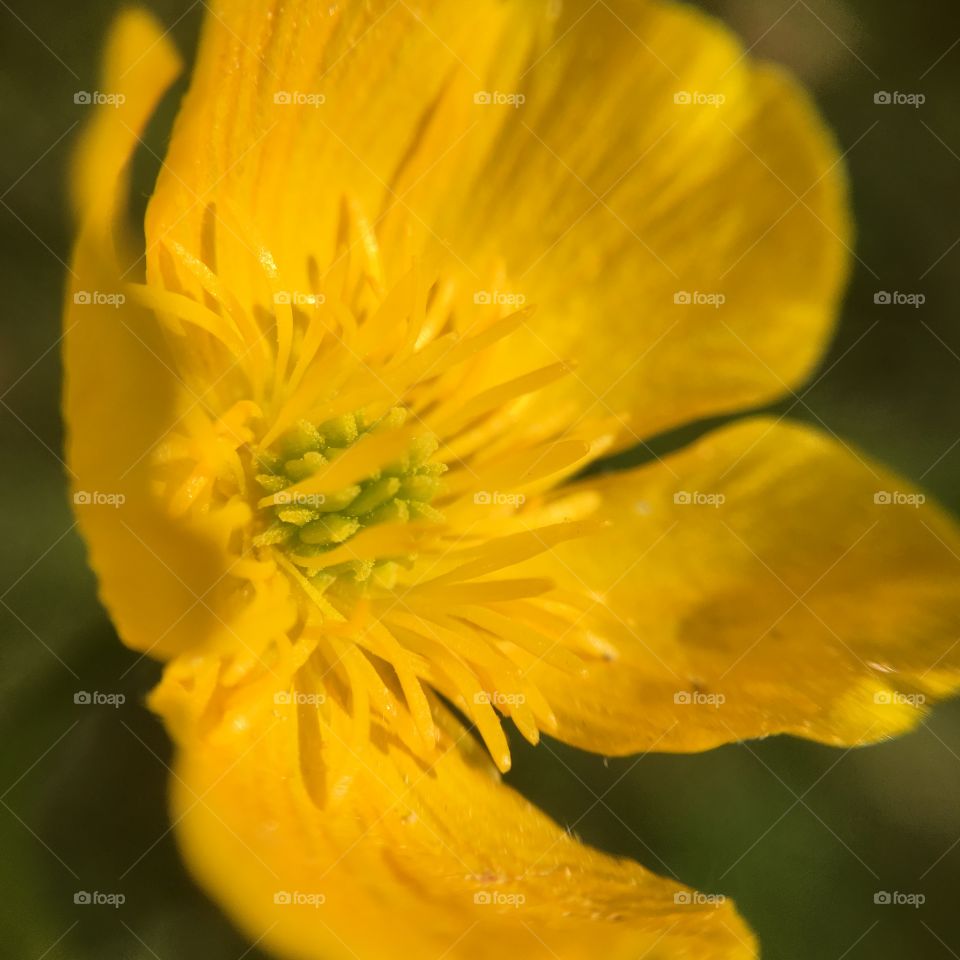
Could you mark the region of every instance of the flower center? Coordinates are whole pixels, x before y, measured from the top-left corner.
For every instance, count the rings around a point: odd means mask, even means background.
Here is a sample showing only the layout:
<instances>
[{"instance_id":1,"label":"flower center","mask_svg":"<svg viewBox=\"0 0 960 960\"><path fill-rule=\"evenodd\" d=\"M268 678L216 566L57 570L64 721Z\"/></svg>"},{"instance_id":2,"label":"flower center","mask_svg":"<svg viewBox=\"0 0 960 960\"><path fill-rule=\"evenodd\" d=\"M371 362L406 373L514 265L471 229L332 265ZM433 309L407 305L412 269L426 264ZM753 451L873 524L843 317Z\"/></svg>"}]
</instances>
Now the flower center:
<instances>
[{"instance_id":1,"label":"flower center","mask_svg":"<svg viewBox=\"0 0 960 960\"><path fill-rule=\"evenodd\" d=\"M277 547L301 559L322 557L371 526L421 520L437 522L444 520L442 514L430 505L437 493L446 465L431 460L439 441L429 432L409 439L405 453L361 478L339 486L333 473L362 448L404 426L408 412L402 407L394 407L384 416L369 423L362 413L344 415L317 425L302 419L277 442L275 452L256 453L251 463L256 485L264 495L259 499L256 523L259 528L252 541L256 548ZM402 558L353 559L321 569L309 578L312 586L322 592L339 580L393 587Z\"/></svg>"},{"instance_id":2,"label":"flower center","mask_svg":"<svg viewBox=\"0 0 960 960\"><path fill-rule=\"evenodd\" d=\"M210 211L209 248L203 262L177 246L167 246L156 284L139 289L141 301L164 323L183 385L176 425L155 451L160 490L173 517L189 517L224 544L229 574L217 581L223 647L213 708L231 724L250 724L257 709L277 710L277 702L253 691L302 696L317 709L296 711L306 769L319 769L312 755L321 743L325 770L339 772L310 788L319 797L334 794L346 782L375 726L424 759L437 750L436 695L470 718L502 772L510 767L510 748L500 719L508 716L531 744L558 724L540 682L544 669L579 675L586 661L607 654L609 629L601 604L572 586L562 589L552 565L536 563L555 544L590 533L593 498L541 499L543 492L596 456L609 440L567 405L530 417L530 396L571 372L563 361L525 370L507 348L508 339L526 323L532 308L511 312L477 298L465 278L414 262L403 271L385 269L374 229L351 198L345 199L336 257L279 265L239 210ZM255 257L236 289L230 282L242 272L231 237ZM183 686L173 672L162 696L183 697Z\"/></svg>"}]
</instances>

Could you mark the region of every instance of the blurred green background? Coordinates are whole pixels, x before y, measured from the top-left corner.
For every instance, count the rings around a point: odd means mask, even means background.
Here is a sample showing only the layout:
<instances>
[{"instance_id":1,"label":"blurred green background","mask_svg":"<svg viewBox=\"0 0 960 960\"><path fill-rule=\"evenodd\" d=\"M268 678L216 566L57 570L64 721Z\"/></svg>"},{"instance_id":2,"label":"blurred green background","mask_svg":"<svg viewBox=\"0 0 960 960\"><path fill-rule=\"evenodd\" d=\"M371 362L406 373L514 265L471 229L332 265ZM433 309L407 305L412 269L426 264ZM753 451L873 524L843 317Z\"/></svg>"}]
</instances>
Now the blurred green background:
<instances>
[{"instance_id":1,"label":"blurred green background","mask_svg":"<svg viewBox=\"0 0 960 960\"><path fill-rule=\"evenodd\" d=\"M70 238L64 191L64 168L84 110L73 104L73 91L96 88L100 42L116 6L112 0L0 2L0 103L5 129L0 171L3 320L0 326L0 443L3 451L0 580L0 737L0 958L218 960L259 957L192 883L180 864L165 812L167 739L142 702L159 671L122 648L99 605L66 499L60 448L58 326ZM830 960L960 956L960 914L955 905L960 863L960 703L941 705L917 733L883 746L847 753L786 738L723 748L701 756L605 760L548 743L535 751L518 741L512 782L587 841L706 890L731 894L762 940L765 960ZM960 117L954 106L960 78L960 21L955 0L929 0L908 8L892 0L731 0L703 4L735 26L755 54L786 62L812 87L846 150L859 227L858 261L836 341L809 389L779 406L793 417L821 424L891 464L960 513L960 284ZM150 0L183 51L193 52L203 2ZM74 705L75 690L124 691L128 703L117 709ZM77 890L123 891L122 909L75 907ZM922 309L874 305L875 291L925 294ZM923 108L874 105L878 90L925 94ZM182 83L153 123L150 139L160 153ZM874 905L878 890L924 894L923 907ZM143 203L156 165L147 156L137 176Z\"/></svg>"}]
</instances>

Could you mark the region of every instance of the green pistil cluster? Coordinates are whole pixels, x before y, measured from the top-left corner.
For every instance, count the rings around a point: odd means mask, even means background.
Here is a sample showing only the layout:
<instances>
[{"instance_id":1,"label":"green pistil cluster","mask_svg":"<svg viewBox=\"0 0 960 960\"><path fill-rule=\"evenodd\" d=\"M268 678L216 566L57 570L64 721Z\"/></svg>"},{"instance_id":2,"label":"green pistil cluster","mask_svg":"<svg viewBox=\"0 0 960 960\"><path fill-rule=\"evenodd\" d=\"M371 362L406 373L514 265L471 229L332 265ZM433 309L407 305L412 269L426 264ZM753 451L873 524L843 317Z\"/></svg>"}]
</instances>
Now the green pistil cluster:
<instances>
[{"instance_id":1,"label":"green pistil cluster","mask_svg":"<svg viewBox=\"0 0 960 960\"><path fill-rule=\"evenodd\" d=\"M423 519L442 521L442 515L429 504L439 489L439 479L446 466L429 461L439 445L433 436L416 437L404 458L376 472L369 478L329 495L315 495L292 492L284 496L284 490L306 479L337 458L372 429L389 429L402 425L406 415L402 408L395 408L380 420L366 425L361 415L349 414L318 425L302 420L280 440L278 454L262 455L257 462L255 480L267 495L276 495L276 502L268 508L270 519L264 530L253 539L256 546L278 546L301 556L314 556L333 549L371 525ZM314 586L322 590L343 577L361 583L373 579L388 585L394 580L401 557L382 561L358 560L327 568L312 578Z\"/></svg>"}]
</instances>

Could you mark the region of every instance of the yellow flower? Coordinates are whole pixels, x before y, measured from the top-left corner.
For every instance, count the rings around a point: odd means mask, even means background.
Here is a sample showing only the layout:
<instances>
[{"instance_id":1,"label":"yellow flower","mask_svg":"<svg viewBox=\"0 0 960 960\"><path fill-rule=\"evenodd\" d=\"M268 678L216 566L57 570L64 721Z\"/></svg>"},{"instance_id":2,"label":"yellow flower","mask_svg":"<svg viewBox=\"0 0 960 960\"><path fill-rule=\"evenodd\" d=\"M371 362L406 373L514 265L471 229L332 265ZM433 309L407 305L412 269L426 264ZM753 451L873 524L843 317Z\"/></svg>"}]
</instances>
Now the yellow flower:
<instances>
[{"instance_id":1,"label":"yellow flower","mask_svg":"<svg viewBox=\"0 0 960 960\"><path fill-rule=\"evenodd\" d=\"M105 603L125 643L167 664L151 702L177 743L171 814L190 869L249 935L284 957L752 958L755 941L731 905L585 847L499 781L511 763L504 718L535 744L542 732L600 754L693 750L783 731L836 744L867 744L914 726L927 702L957 687L960 537L948 517L902 482L822 432L768 418L742 419L660 462L571 481L589 463L677 425L765 403L804 381L822 352L846 277L850 231L839 155L805 95L777 69L753 64L723 27L689 8L658 2L557 3L540 0L212 2L196 66L147 215L144 247L131 236L126 211L127 165L150 116L180 67L168 40L144 12L121 16L108 44L100 101L77 155L73 194L79 227L65 321L66 409L77 512Z\"/></svg>"}]
</instances>

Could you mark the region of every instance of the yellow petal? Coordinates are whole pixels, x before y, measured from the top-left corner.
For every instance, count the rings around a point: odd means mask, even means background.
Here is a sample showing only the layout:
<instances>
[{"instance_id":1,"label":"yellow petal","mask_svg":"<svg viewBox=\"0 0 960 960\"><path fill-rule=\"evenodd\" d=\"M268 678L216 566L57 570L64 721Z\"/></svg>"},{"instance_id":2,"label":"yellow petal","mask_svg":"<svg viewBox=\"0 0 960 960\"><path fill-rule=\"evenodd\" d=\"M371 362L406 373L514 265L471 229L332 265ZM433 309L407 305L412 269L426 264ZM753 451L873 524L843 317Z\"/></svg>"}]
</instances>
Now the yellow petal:
<instances>
[{"instance_id":1,"label":"yellow petal","mask_svg":"<svg viewBox=\"0 0 960 960\"><path fill-rule=\"evenodd\" d=\"M206 25L198 66L148 218L148 238L178 243L225 274L242 272L251 247L265 246L286 288L310 291L309 260L325 271L347 241L364 250L371 283L402 274L412 256L440 265L461 301L490 311L524 302L539 308L510 339L494 369L497 381L562 360L576 361L576 372L528 402L526 415L614 421L625 443L687 420L766 401L805 378L823 349L846 275L851 232L838 151L806 95L779 70L754 64L725 27L689 7L660 2L570 3L427 0L416 7L380 1L329 5L216 3ZM257 302L254 279L232 278L238 297ZM250 231L224 223L228 207Z\"/></svg>"},{"instance_id":2,"label":"yellow petal","mask_svg":"<svg viewBox=\"0 0 960 960\"><path fill-rule=\"evenodd\" d=\"M603 498L601 514L613 524L588 550L562 543L552 554L550 572L562 583L593 591L593 604L581 616L616 649L608 662L594 662L580 678L531 661L527 675L555 709L561 739L599 753L624 754L651 749L673 751L705 749L724 742L785 732L837 745L869 743L911 728L921 720L926 706L960 687L960 531L946 513L901 479L813 429L758 418L719 430L669 460L581 484Z\"/></svg>"},{"instance_id":3,"label":"yellow petal","mask_svg":"<svg viewBox=\"0 0 960 960\"><path fill-rule=\"evenodd\" d=\"M310 736L318 707L292 704L277 707L263 726L181 745L173 783L172 811L185 858L200 882L217 897L249 937L282 957L316 960L428 957L482 960L518 955L539 960L648 957L746 960L755 956L753 939L729 902L706 896L584 846L500 782L483 749L438 706L442 729L438 759L427 767L416 761L391 735L381 730L355 756L353 782L319 802L314 784L329 772L318 768L317 741Z\"/></svg>"},{"instance_id":4,"label":"yellow petal","mask_svg":"<svg viewBox=\"0 0 960 960\"><path fill-rule=\"evenodd\" d=\"M162 655L203 639L216 624L204 598L222 574L222 560L215 545L166 516L151 490L152 448L177 417L174 399L179 387L153 314L133 304L127 285L136 276L137 256L127 238L125 219L129 159L155 106L179 70L180 62L160 24L140 10L119 17L109 39L100 93L112 99L96 107L78 149L73 166L73 189L78 235L71 262L71 279L65 302L64 335L66 449L76 516L98 575L102 598L127 644Z\"/></svg>"},{"instance_id":5,"label":"yellow petal","mask_svg":"<svg viewBox=\"0 0 960 960\"><path fill-rule=\"evenodd\" d=\"M241 278L231 276L254 246L269 249L282 283L292 290L308 290L307 257L313 257L323 273L332 265L341 246L344 210L358 233L345 238L363 247L372 279L395 278L409 270L409 256L424 253L422 240L397 242L383 252L384 214L393 206L406 208L408 225L436 240L420 211L405 207L401 184L413 168L438 162L451 147L463 156L460 141L479 117L471 95L479 77L516 75L538 25L545 21L535 6L486 0L466 5L448 0L427 0L414 6L381 1L324 4L263 2L240 4L220 0L210 4L194 73L147 218L148 241L175 240L205 261L212 259L210 221L217 222L217 268L228 275L242 302ZM474 150L481 141L488 145L499 124L497 116L489 113L469 138ZM229 208L251 230L247 235L223 222Z\"/></svg>"},{"instance_id":6,"label":"yellow petal","mask_svg":"<svg viewBox=\"0 0 960 960\"><path fill-rule=\"evenodd\" d=\"M576 374L536 398L533 411L568 400L581 418L616 416L624 445L692 419L766 402L806 378L826 345L847 275L851 234L843 169L837 148L807 94L779 68L755 63L722 24L685 5L623 2L613 4L566 4L556 42L521 81L528 98L489 157L467 208L484 248L503 255L513 287L539 306L523 340L510 344L510 354L543 363L560 357L576 361Z\"/></svg>"},{"instance_id":7,"label":"yellow petal","mask_svg":"<svg viewBox=\"0 0 960 960\"><path fill-rule=\"evenodd\" d=\"M71 170L73 210L81 225L94 218L102 225L125 209L128 161L160 99L182 69L180 57L160 24L144 10L132 9L120 15L114 23L106 44L98 99L88 90L77 96L86 100L94 112L79 142Z\"/></svg>"}]
</instances>

